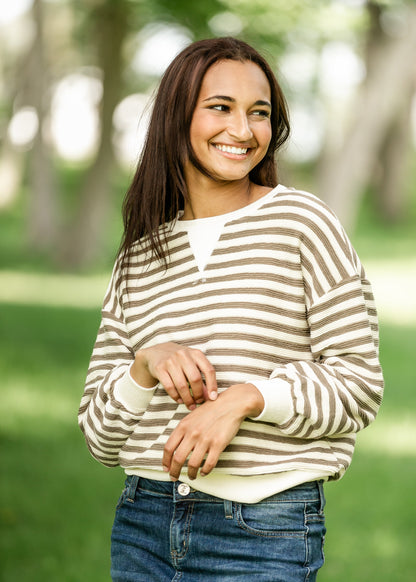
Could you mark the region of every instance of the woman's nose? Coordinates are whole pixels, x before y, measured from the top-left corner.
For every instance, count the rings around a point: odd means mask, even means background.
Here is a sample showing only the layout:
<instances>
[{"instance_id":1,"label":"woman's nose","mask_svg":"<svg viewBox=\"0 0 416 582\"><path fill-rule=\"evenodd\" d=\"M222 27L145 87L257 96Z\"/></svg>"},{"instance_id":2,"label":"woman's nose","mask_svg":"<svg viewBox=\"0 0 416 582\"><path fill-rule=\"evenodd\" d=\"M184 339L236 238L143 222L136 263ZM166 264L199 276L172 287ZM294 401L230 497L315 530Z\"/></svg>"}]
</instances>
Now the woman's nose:
<instances>
[{"instance_id":1,"label":"woman's nose","mask_svg":"<svg viewBox=\"0 0 416 582\"><path fill-rule=\"evenodd\" d=\"M228 128L228 132L230 136L237 140L242 142L251 139L253 136L247 117L245 113L235 113L231 118Z\"/></svg>"}]
</instances>

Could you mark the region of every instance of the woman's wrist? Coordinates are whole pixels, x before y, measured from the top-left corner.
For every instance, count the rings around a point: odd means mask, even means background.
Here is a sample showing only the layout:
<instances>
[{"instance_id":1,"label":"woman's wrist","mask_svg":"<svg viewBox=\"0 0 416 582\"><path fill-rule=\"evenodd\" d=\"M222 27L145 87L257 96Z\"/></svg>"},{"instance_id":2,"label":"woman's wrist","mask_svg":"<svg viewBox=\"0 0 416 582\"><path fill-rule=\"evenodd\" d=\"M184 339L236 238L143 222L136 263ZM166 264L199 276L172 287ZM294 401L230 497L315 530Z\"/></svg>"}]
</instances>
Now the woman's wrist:
<instances>
[{"instance_id":1,"label":"woman's wrist","mask_svg":"<svg viewBox=\"0 0 416 582\"><path fill-rule=\"evenodd\" d=\"M158 383L158 379L152 376L147 367L147 363L144 352L143 350L139 350L136 354L135 359L130 369L130 374L132 378L136 383L145 388L152 388Z\"/></svg>"},{"instance_id":2,"label":"woman's wrist","mask_svg":"<svg viewBox=\"0 0 416 582\"><path fill-rule=\"evenodd\" d=\"M232 386L222 393L221 396L225 396L233 398L233 400L237 400L241 408L241 418L243 419L247 417L255 417L260 415L264 408L265 404L264 399L260 391L251 383L246 383L242 384L237 384Z\"/></svg>"}]
</instances>

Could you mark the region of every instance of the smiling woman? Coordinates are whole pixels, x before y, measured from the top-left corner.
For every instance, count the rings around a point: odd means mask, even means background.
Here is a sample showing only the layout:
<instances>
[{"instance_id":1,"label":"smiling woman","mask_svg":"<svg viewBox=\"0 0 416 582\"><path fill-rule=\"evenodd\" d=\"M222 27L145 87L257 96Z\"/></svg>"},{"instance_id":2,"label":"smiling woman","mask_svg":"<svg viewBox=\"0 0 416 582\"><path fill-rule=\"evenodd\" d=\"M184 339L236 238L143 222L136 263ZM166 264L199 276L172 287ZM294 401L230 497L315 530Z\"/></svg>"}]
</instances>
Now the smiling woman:
<instances>
[{"instance_id":1,"label":"smiling woman","mask_svg":"<svg viewBox=\"0 0 416 582\"><path fill-rule=\"evenodd\" d=\"M92 455L106 466L122 466L128 478L117 507L112 534L112 578L119 582L187 580L194 582L252 581L313 582L323 562L324 508L323 481L340 479L350 464L357 432L373 421L380 404L383 382L378 356L378 327L371 288L359 259L336 217L316 196L278 184L275 155L290 134L285 98L267 62L251 47L238 39L222 38L196 42L180 53L168 67L157 94L143 153L124 204L124 237L103 306L102 319L79 411L79 422Z\"/></svg>"},{"instance_id":2,"label":"smiling woman","mask_svg":"<svg viewBox=\"0 0 416 582\"><path fill-rule=\"evenodd\" d=\"M241 188L241 181L246 182L249 174L261 161L267 153L272 135L270 119L271 111L271 91L267 77L256 63L225 60L212 65L204 77L192 119L190 130L191 149L203 169L203 173L188 160L185 170L186 181L189 192L189 204L185 206L184 218L200 218L224 213L248 204L267 192L259 185L250 184L250 189ZM232 182L232 193L224 195L224 182ZM208 187L213 194L208 198L199 194L205 192Z\"/></svg>"},{"instance_id":3,"label":"smiling woman","mask_svg":"<svg viewBox=\"0 0 416 582\"><path fill-rule=\"evenodd\" d=\"M206 174L203 164L194 151L191 142L190 130L201 88L211 67L221 64L244 65L246 69L258 67L257 76L262 82L259 87L260 92L264 92L264 77L268 81L267 98L270 104L270 117L271 135L267 151L238 186L237 197L243 195L241 206L247 203L247 186L253 184L274 188L278 182L274 155L286 141L289 134L289 125L287 107L283 93L268 63L250 46L234 40L214 39L191 45L175 58L163 77L155 100L153 113L149 126L148 137L142 152L141 160L124 204L125 231L121 250L124 258L128 258L132 244L144 236L148 237L154 257L164 260L166 255L165 232L160 226L176 219L178 212L184 210L185 203L190 201L189 188L185 174L190 165L202 174ZM236 184L232 181L224 184L233 199ZM218 85L208 97L223 96ZM229 100L222 104L216 103L218 110L230 105ZM230 99L238 97L238 93L224 96ZM236 80L238 84L244 80L240 77ZM228 197L220 196L222 202ZM217 215L223 211L218 208Z\"/></svg>"}]
</instances>

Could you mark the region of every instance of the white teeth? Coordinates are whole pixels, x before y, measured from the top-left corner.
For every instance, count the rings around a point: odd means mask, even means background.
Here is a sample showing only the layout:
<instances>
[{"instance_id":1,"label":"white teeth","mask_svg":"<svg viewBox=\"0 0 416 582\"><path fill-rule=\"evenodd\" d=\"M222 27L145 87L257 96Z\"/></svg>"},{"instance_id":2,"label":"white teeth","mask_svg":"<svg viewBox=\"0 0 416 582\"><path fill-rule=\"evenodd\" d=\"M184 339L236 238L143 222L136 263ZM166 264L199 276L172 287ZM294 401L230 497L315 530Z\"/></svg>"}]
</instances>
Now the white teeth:
<instances>
[{"instance_id":1,"label":"white teeth","mask_svg":"<svg viewBox=\"0 0 416 582\"><path fill-rule=\"evenodd\" d=\"M247 153L248 148L240 148L232 146L220 145L215 145L217 146L215 147L221 151L233 154L238 154L242 155Z\"/></svg>"}]
</instances>

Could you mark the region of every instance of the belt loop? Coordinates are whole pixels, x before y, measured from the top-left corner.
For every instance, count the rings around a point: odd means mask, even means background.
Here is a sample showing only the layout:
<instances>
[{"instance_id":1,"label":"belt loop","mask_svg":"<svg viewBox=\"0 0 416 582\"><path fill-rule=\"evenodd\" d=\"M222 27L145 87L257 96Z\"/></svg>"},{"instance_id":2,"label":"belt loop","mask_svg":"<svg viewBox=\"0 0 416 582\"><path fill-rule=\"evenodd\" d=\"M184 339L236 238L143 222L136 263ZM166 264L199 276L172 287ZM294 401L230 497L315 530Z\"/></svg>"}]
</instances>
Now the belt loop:
<instances>
[{"instance_id":1,"label":"belt loop","mask_svg":"<svg viewBox=\"0 0 416 582\"><path fill-rule=\"evenodd\" d=\"M324 491L323 482L323 480L318 480L317 483L319 492L320 500L320 513L323 513L326 502Z\"/></svg>"},{"instance_id":2,"label":"belt loop","mask_svg":"<svg viewBox=\"0 0 416 582\"><path fill-rule=\"evenodd\" d=\"M224 504L225 518L228 519L233 519L233 502L229 500L224 500Z\"/></svg>"},{"instance_id":3,"label":"belt loop","mask_svg":"<svg viewBox=\"0 0 416 582\"><path fill-rule=\"evenodd\" d=\"M135 495L139 482L139 476L136 475L132 475L131 478L127 494L127 500L133 503L134 503Z\"/></svg>"}]
</instances>

